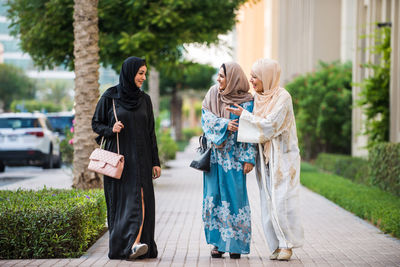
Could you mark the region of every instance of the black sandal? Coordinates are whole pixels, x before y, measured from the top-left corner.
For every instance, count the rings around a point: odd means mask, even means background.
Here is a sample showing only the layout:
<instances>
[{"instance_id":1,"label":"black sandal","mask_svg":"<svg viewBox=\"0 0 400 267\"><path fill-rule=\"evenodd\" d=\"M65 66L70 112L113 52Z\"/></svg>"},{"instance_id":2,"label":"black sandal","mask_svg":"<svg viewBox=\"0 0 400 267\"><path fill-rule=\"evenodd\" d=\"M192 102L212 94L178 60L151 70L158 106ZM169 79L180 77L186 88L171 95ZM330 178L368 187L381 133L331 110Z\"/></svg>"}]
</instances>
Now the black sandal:
<instances>
[{"instance_id":1,"label":"black sandal","mask_svg":"<svg viewBox=\"0 0 400 267\"><path fill-rule=\"evenodd\" d=\"M218 247L214 246L212 250L211 251L211 257L214 258L221 258L224 253L225 252L218 251Z\"/></svg>"},{"instance_id":2,"label":"black sandal","mask_svg":"<svg viewBox=\"0 0 400 267\"><path fill-rule=\"evenodd\" d=\"M241 255L242 254L236 253L230 253L230 258L233 259L240 259Z\"/></svg>"}]
</instances>

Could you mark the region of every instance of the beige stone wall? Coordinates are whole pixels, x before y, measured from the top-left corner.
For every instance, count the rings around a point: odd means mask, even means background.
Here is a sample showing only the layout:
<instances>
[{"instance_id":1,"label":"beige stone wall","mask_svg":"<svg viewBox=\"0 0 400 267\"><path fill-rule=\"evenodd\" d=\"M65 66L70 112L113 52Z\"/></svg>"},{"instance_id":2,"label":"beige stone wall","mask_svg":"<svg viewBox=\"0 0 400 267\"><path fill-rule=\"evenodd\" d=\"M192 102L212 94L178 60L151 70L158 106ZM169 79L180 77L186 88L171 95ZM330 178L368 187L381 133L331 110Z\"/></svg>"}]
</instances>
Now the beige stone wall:
<instances>
[{"instance_id":1,"label":"beige stone wall","mask_svg":"<svg viewBox=\"0 0 400 267\"><path fill-rule=\"evenodd\" d=\"M350 61L354 61L356 50L356 25L357 19L355 15L357 8L357 0L342 0L341 7L341 43L340 47L341 59L342 62Z\"/></svg>"},{"instance_id":2,"label":"beige stone wall","mask_svg":"<svg viewBox=\"0 0 400 267\"><path fill-rule=\"evenodd\" d=\"M313 70L320 60L329 61L340 59L340 45L341 33L340 28L341 0L261 0L254 4L247 4L242 7L238 17L239 21L237 25L237 59L248 75L253 62L260 57L269 57L279 61L283 70L281 79L283 84L291 80L294 76L308 72Z\"/></svg>"},{"instance_id":3,"label":"beige stone wall","mask_svg":"<svg viewBox=\"0 0 400 267\"><path fill-rule=\"evenodd\" d=\"M340 46L341 34L340 30L341 0L281 0L279 3L279 22L277 26L279 34L278 59L281 64L283 72L282 79L283 84L288 82L297 75L312 71L317 66L319 61L331 61L340 59Z\"/></svg>"},{"instance_id":4,"label":"beige stone wall","mask_svg":"<svg viewBox=\"0 0 400 267\"><path fill-rule=\"evenodd\" d=\"M278 52L279 56L278 61L280 62L282 69L281 81L284 84L291 80L294 76L311 71L314 67L314 47L313 43L314 37L314 0L281 0L279 8L279 22L277 26L279 34L279 41Z\"/></svg>"},{"instance_id":5,"label":"beige stone wall","mask_svg":"<svg viewBox=\"0 0 400 267\"><path fill-rule=\"evenodd\" d=\"M356 29L354 38L356 50L353 59L353 69L352 73L353 77L353 82L358 83L362 81L367 75L366 70L360 67L361 62L364 62L370 58L369 53L365 49L368 45L368 39L359 38L363 35L370 33L370 27L366 27L365 23L367 19L370 15L364 5L364 1L357 1L356 14ZM367 156L368 152L366 148L367 142L368 141L367 137L362 134L364 130L364 124L365 118L360 107L356 107L356 101L361 90L359 86L353 86L352 95L353 100L352 119L352 156Z\"/></svg>"},{"instance_id":6,"label":"beige stone wall","mask_svg":"<svg viewBox=\"0 0 400 267\"><path fill-rule=\"evenodd\" d=\"M313 41L312 40L313 48L313 66L317 65L319 60L327 61L328 62L340 59L341 31L341 0L314 0L313 3Z\"/></svg>"},{"instance_id":7,"label":"beige stone wall","mask_svg":"<svg viewBox=\"0 0 400 267\"><path fill-rule=\"evenodd\" d=\"M390 122L390 141L396 143L400 142L400 76L399 78L400 72L400 1L392 0L391 3L391 14L392 28L391 45L392 49L391 60L391 73L390 96L390 115L391 113Z\"/></svg>"},{"instance_id":8,"label":"beige stone wall","mask_svg":"<svg viewBox=\"0 0 400 267\"><path fill-rule=\"evenodd\" d=\"M239 12L238 17L239 21L236 26L237 42L237 61L242 67L248 77L250 72L251 67L255 60L259 58L264 57L265 37L266 33L264 27L264 23L265 1L261 0L256 3L248 3L243 6Z\"/></svg>"}]
</instances>

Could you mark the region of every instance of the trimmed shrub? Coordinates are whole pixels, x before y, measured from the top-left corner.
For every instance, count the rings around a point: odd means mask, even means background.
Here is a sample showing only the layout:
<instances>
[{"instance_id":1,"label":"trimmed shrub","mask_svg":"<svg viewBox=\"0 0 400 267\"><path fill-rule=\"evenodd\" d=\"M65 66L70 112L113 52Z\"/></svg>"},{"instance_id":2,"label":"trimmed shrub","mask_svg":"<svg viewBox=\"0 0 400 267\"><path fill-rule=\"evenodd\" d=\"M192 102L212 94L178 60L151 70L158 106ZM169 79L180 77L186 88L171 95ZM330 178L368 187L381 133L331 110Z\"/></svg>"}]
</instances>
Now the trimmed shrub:
<instances>
[{"instance_id":1,"label":"trimmed shrub","mask_svg":"<svg viewBox=\"0 0 400 267\"><path fill-rule=\"evenodd\" d=\"M392 235L396 237L400 237L400 198L382 190L376 187L370 187L365 185L354 183L348 179L336 175L319 172L316 167L306 163L302 163L301 174L301 183L313 191L325 197L358 216L369 221L378 227L384 232Z\"/></svg>"},{"instance_id":2,"label":"trimmed shrub","mask_svg":"<svg viewBox=\"0 0 400 267\"><path fill-rule=\"evenodd\" d=\"M382 143L374 146L370 149L369 154L370 175L372 184L377 186L382 189L392 193L400 197L400 143Z\"/></svg>"},{"instance_id":3,"label":"trimmed shrub","mask_svg":"<svg viewBox=\"0 0 400 267\"><path fill-rule=\"evenodd\" d=\"M176 153L178 150L178 146L177 144L172 138L169 130L165 131L164 131L157 136L158 140L158 145L160 162L164 167L168 160L175 159L176 155Z\"/></svg>"},{"instance_id":4,"label":"trimmed shrub","mask_svg":"<svg viewBox=\"0 0 400 267\"><path fill-rule=\"evenodd\" d=\"M171 136L170 130L168 129L162 129L161 124L161 118L157 117L155 121L155 130L157 138L158 150L159 157L160 161L160 164L164 167L167 161L173 159L175 159L176 155L176 153L178 150L178 146Z\"/></svg>"},{"instance_id":5,"label":"trimmed shrub","mask_svg":"<svg viewBox=\"0 0 400 267\"><path fill-rule=\"evenodd\" d=\"M183 129L183 132L184 140L188 141L194 136L198 136L202 135L202 129L201 127L197 127L195 128L187 128Z\"/></svg>"},{"instance_id":6,"label":"trimmed shrub","mask_svg":"<svg viewBox=\"0 0 400 267\"><path fill-rule=\"evenodd\" d=\"M187 128L183 129L183 140L179 141L177 141L178 149L180 151L184 151L187 146L188 145L191 138L195 136L198 136L202 135L202 131L201 127L196 127L194 128Z\"/></svg>"},{"instance_id":7,"label":"trimmed shrub","mask_svg":"<svg viewBox=\"0 0 400 267\"><path fill-rule=\"evenodd\" d=\"M103 190L91 190L87 191L77 190L58 190L45 188L36 192L31 190L0 191L0 259L26 259L79 257L84 254L91 244L98 239L99 235L105 232L106 206Z\"/></svg>"},{"instance_id":8,"label":"trimmed shrub","mask_svg":"<svg viewBox=\"0 0 400 267\"><path fill-rule=\"evenodd\" d=\"M338 175L359 183L363 183L369 186L371 183L368 172L369 168L368 160L362 158L345 155L336 154L320 153L315 161L315 165L321 169Z\"/></svg>"},{"instance_id":9,"label":"trimmed shrub","mask_svg":"<svg viewBox=\"0 0 400 267\"><path fill-rule=\"evenodd\" d=\"M350 154L351 142L352 86L352 67L350 62L343 64L338 62L328 63L320 62L320 65L316 71L299 76L295 78L285 86L292 97L298 133L300 150L305 160L314 159L321 152L346 154Z\"/></svg>"},{"instance_id":10,"label":"trimmed shrub","mask_svg":"<svg viewBox=\"0 0 400 267\"><path fill-rule=\"evenodd\" d=\"M13 112L32 112L36 111L45 112L58 112L62 110L62 106L58 104L48 101L40 101L33 99L31 100L15 100L11 103L10 107Z\"/></svg>"}]
</instances>

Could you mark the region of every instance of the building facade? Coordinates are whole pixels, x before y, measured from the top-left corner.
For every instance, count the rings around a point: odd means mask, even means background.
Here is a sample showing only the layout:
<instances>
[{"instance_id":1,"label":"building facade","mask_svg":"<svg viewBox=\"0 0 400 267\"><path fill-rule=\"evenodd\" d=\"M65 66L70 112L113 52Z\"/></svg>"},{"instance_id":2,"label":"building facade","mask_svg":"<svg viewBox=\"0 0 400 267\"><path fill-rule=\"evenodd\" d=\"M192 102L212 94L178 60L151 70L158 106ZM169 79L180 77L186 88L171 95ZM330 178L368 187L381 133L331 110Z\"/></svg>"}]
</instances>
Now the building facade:
<instances>
[{"instance_id":1,"label":"building facade","mask_svg":"<svg viewBox=\"0 0 400 267\"><path fill-rule=\"evenodd\" d=\"M400 43L399 38L399 4L400 0L261 0L255 3L248 3L243 6L238 14L237 33L237 60L243 67L247 75L249 75L251 66L256 59L266 57L278 60L282 68L281 80L283 84L289 82L297 75L312 71L317 66L319 61L353 61L353 81L356 83L371 75L359 66L373 59L364 49L372 45L371 40L360 36L368 33L376 26L376 22L390 22L392 26L392 58L390 94L390 142L400 142L400 110L399 49ZM367 137L362 135L364 118L361 108L354 108L352 116L352 155L357 156L366 156ZM353 86L353 101L357 101L360 88Z\"/></svg>"},{"instance_id":2,"label":"building facade","mask_svg":"<svg viewBox=\"0 0 400 267\"><path fill-rule=\"evenodd\" d=\"M372 74L371 70L359 67L364 63L370 62L379 64L379 56L372 54L369 48L374 45L372 38L360 38L360 36L368 36L372 34L377 27L377 23L385 23L391 25L391 65L390 100L390 127L389 140L392 142L400 142L400 82L399 78L400 70L400 55L399 53L400 39L399 35L400 31L400 0L343 0L344 9L353 11L346 14L347 18L354 26L351 30L349 36L353 36L352 62L353 60L353 81L355 85ZM365 118L360 107L353 108L352 121L352 151L353 155L364 156L368 153L365 147L367 143L367 137L362 135L364 122ZM356 85L353 88L353 102L357 101L361 88Z\"/></svg>"}]
</instances>

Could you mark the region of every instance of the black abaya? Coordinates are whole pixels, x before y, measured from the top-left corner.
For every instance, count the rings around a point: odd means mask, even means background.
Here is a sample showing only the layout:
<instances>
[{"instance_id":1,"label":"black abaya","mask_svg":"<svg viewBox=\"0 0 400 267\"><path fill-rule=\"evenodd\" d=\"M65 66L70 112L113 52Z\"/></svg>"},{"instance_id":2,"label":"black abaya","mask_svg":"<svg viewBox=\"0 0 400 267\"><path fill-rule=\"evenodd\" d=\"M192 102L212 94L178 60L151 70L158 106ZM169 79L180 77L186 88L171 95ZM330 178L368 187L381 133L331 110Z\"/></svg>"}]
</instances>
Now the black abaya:
<instances>
[{"instance_id":1,"label":"black abaya","mask_svg":"<svg viewBox=\"0 0 400 267\"><path fill-rule=\"evenodd\" d=\"M110 235L108 255L110 259L127 259L131 253L132 246L137 237L142 220L141 187L143 192L145 211L145 218L140 242L148 245L148 252L140 258L157 258L157 248L154 238L155 216L155 207L154 190L152 180L152 166L160 166L158 154L152 105L150 97L145 93L140 97L135 110L126 109L118 95L117 87L112 87L105 92L98 103L92 121L92 127L95 132L106 138L105 150L117 152L117 143L116 134L111 131L115 121L112 104L113 95L115 98L115 103L118 120L122 122L124 127L119 134L120 153L125 156L125 166L120 180L104 176L104 189L107 206L107 212L108 226Z\"/></svg>"}]
</instances>

